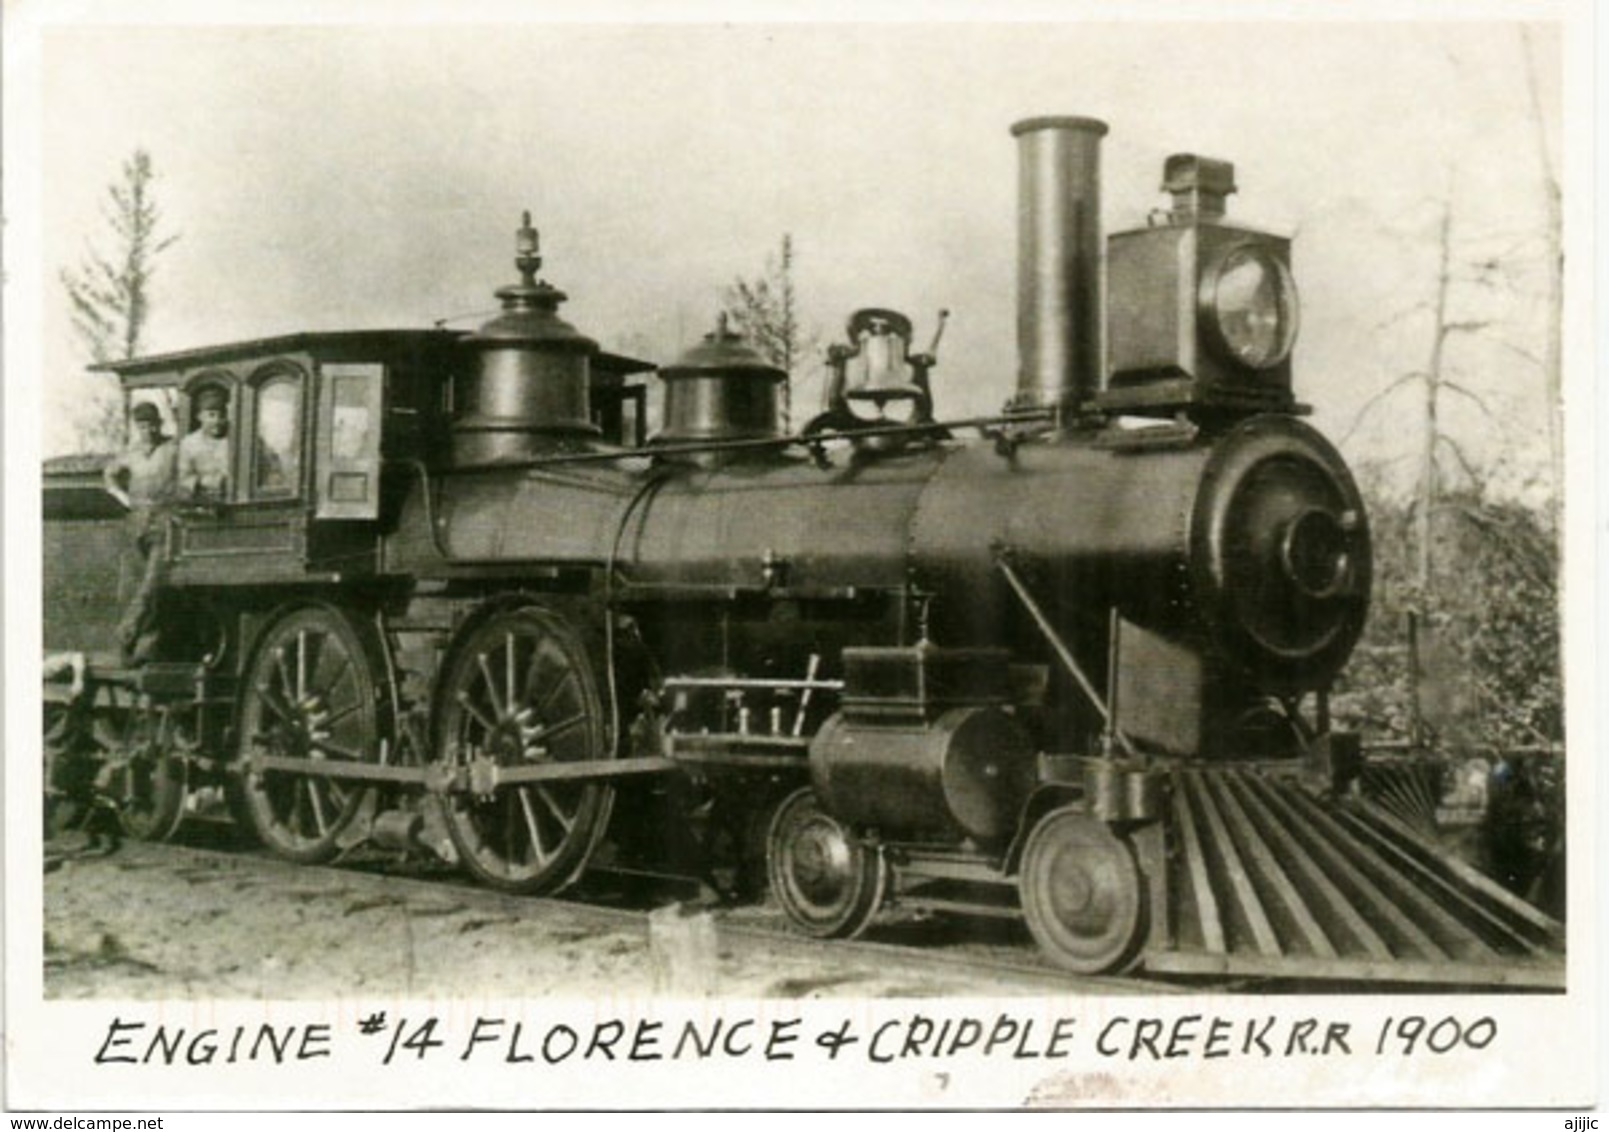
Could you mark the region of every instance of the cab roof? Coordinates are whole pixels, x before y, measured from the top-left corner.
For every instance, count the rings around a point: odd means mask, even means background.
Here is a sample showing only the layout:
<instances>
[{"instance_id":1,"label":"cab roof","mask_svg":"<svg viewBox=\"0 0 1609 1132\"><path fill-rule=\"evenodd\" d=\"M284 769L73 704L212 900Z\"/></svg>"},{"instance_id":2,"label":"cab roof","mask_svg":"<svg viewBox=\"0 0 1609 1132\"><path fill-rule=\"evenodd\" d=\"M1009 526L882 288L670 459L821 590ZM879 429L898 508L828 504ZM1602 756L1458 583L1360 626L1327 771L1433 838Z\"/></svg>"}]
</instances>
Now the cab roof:
<instances>
[{"instance_id":1,"label":"cab roof","mask_svg":"<svg viewBox=\"0 0 1609 1132\"><path fill-rule=\"evenodd\" d=\"M379 329L371 330L311 331L254 339L133 358L96 363L88 368L95 372L115 372L128 386L163 385L177 382L180 376L196 369L240 360L302 352L322 358L332 356L347 360L368 356L374 359L446 348L468 335L470 331L437 329ZM601 351L592 358L593 366L601 375L618 378L655 369L654 363Z\"/></svg>"}]
</instances>

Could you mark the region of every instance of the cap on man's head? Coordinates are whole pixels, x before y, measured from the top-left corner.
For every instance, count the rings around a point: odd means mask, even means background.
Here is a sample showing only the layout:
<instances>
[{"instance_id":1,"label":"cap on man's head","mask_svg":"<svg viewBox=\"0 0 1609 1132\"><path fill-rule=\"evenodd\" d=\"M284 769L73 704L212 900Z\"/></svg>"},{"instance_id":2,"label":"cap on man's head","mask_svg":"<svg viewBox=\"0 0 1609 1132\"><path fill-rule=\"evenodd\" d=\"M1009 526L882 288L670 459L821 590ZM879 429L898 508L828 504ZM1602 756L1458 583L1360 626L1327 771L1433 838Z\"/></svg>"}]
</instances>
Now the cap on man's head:
<instances>
[{"instance_id":1,"label":"cap on man's head","mask_svg":"<svg viewBox=\"0 0 1609 1132\"><path fill-rule=\"evenodd\" d=\"M224 390L214 387L209 387L204 389L197 395L196 402L197 411L204 411L210 409L224 410L227 406L227 396Z\"/></svg>"},{"instance_id":2,"label":"cap on man's head","mask_svg":"<svg viewBox=\"0 0 1609 1132\"><path fill-rule=\"evenodd\" d=\"M149 402L140 402L134 406L131 412L131 419L135 421L160 425L162 421L161 415L157 407Z\"/></svg>"}]
</instances>

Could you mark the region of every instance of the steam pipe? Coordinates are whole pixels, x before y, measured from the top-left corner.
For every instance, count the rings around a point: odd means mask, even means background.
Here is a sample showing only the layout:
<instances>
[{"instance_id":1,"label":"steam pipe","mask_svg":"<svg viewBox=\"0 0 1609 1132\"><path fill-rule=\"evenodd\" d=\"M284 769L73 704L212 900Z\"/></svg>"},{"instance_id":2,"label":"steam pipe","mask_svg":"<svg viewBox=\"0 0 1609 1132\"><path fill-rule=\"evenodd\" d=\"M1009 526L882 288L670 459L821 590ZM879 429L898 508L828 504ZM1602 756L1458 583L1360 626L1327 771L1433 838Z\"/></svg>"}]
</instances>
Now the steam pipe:
<instances>
[{"instance_id":1,"label":"steam pipe","mask_svg":"<svg viewBox=\"0 0 1609 1132\"><path fill-rule=\"evenodd\" d=\"M1108 736L1115 739L1127 755L1135 755L1136 751L1127 736L1117 727L1110 708L1097 691L1071 651L1010 563L1006 553L997 553L995 564L1064 666L1102 718Z\"/></svg>"},{"instance_id":2,"label":"steam pipe","mask_svg":"<svg viewBox=\"0 0 1609 1132\"><path fill-rule=\"evenodd\" d=\"M1099 288L1101 247L1099 143L1108 130L1104 121L1080 117L1036 117L1017 122L1011 129L1019 148L1018 271L1017 333L1020 367L1012 409L1050 408L1066 413L1098 392L1101 364Z\"/></svg>"}]
</instances>

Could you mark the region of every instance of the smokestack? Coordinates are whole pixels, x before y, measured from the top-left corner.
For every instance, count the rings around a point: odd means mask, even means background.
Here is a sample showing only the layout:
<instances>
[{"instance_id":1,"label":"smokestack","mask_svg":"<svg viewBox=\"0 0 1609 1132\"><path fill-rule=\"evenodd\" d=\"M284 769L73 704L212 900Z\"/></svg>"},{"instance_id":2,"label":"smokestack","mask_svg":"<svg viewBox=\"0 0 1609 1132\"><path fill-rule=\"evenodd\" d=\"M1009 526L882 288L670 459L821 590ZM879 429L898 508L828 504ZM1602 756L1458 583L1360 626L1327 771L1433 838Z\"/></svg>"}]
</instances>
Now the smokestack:
<instances>
[{"instance_id":1,"label":"smokestack","mask_svg":"<svg viewBox=\"0 0 1609 1132\"><path fill-rule=\"evenodd\" d=\"M1099 145L1108 128L1103 121L1079 117L1039 117L1020 121L1010 128L1019 146L1018 289L1017 335L1020 365L1017 390L1011 408L1076 407L1098 392L1101 363L1099 284L1101 243Z\"/></svg>"}]
</instances>

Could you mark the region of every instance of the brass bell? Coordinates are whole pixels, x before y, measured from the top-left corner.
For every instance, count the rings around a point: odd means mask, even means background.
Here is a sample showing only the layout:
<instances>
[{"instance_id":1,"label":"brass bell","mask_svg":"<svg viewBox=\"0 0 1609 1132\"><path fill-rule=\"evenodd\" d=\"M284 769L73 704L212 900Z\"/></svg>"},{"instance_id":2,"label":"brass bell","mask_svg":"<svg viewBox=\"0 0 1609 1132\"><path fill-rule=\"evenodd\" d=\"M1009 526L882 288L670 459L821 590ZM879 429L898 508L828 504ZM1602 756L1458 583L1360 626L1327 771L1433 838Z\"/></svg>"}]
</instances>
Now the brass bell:
<instances>
[{"instance_id":1,"label":"brass bell","mask_svg":"<svg viewBox=\"0 0 1609 1132\"><path fill-rule=\"evenodd\" d=\"M869 400L880 409L890 401L922 399L925 393L916 381L909 351L912 329L911 321L901 313L885 309L869 308L856 311L849 319L847 330L849 349L843 354L844 374L844 395L851 400Z\"/></svg>"}]
</instances>

